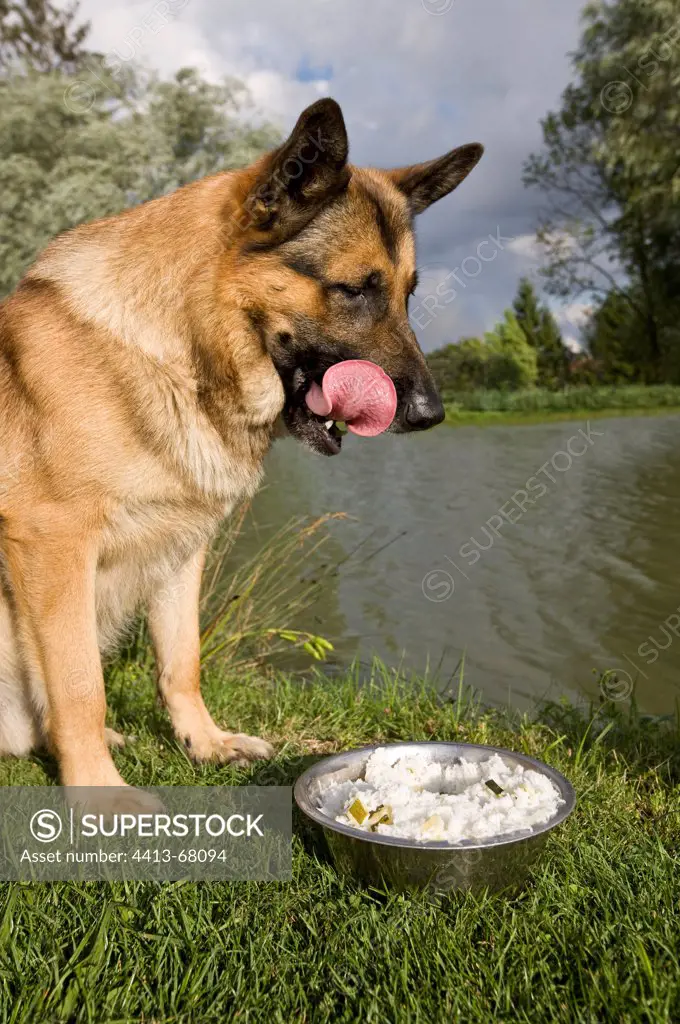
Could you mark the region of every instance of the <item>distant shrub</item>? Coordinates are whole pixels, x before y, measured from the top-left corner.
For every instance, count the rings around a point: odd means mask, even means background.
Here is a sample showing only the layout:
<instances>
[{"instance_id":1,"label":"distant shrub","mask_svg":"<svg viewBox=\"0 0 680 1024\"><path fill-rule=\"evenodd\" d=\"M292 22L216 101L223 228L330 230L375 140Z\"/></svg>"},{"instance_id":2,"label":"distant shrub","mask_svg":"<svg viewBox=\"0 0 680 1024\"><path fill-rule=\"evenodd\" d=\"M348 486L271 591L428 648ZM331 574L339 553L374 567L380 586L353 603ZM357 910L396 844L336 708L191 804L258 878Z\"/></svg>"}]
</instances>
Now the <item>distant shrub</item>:
<instances>
[{"instance_id":1,"label":"distant shrub","mask_svg":"<svg viewBox=\"0 0 680 1024\"><path fill-rule=\"evenodd\" d=\"M568 388L558 391L539 388L526 389L512 392L486 389L465 392L445 391L443 395L446 405L453 409L463 411L506 412L528 412L583 410L680 408L680 386L666 385L632 385L621 387L609 387L603 386Z\"/></svg>"},{"instance_id":2,"label":"distant shrub","mask_svg":"<svg viewBox=\"0 0 680 1024\"><path fill-rule=\"evenodd\" d=\"M527 387L535 383L537 375L537 352L528 344L513 312L507 309L503 320L481 340L477 338L467 338L457 344L451 344L430 354L427 359L440 390L472 391L480 389L496 389L511 391Z\"/></svg>"}]
</instances>

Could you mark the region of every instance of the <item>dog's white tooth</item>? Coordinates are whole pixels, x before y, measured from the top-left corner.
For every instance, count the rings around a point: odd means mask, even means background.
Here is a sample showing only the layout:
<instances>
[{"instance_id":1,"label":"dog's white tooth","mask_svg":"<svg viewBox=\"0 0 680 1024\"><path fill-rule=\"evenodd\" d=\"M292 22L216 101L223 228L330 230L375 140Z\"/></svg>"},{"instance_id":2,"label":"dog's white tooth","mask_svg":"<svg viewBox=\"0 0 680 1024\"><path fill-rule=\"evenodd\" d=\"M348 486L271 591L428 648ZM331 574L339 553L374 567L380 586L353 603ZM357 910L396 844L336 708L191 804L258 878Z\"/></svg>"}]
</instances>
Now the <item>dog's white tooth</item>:
<instances>
[{"instance_id":1,"label":"dog's white tooth","mask_svg":"<svg viewBox=\"0 0 680 1024\"><path fill-rule=\"evenodd\" d=\"M326 429L330 429L332 426L334 422L331 418L330 420L326 421L325 424Z\"/></svg>"}]
</instances>

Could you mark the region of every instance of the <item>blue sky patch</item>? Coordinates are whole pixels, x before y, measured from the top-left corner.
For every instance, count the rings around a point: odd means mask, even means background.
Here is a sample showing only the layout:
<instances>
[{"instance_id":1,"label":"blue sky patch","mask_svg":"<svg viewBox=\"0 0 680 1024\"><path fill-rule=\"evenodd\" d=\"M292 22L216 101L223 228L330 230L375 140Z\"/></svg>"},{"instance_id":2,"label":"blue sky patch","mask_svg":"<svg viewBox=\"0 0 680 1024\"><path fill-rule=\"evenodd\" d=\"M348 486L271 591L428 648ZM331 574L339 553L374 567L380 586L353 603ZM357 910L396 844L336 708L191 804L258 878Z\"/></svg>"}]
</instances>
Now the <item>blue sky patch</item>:
<instances>
[{"instance_id":1,"label":"blue sky patch","mask_svg":"<svg viewBox=\"0 0 680 1024\"><path fill-rule=\"evenodd\" d=\"M322 65L313 65L309 56L305 53L302 57L296 69L295 74L296 80L303 83L321 80L329 81L333 79L334 75L332 64Z\"/></svg>"}]
</instances>

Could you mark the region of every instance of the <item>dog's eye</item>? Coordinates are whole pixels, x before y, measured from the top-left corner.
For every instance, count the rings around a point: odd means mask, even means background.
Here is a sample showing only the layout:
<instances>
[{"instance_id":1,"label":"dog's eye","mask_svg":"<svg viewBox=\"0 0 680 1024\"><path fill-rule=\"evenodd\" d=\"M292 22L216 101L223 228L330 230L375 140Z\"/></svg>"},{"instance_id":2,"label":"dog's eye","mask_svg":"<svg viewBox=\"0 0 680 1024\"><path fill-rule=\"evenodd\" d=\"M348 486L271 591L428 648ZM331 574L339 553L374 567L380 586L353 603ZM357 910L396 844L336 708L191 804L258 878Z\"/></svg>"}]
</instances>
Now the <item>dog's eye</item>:
<instances>
[{"instance_id":1,"label":"dog's eye","mask_svg":"<svg viewBox=\"0 0 680 1024\"><path fill-rule=\"evenodd\" d=\"M360 287L355 287L347 284L339 283L334 286L336 290L346 297L354 299L361 297L364 293L364 289Z\"/></svg>"}]
</instances>

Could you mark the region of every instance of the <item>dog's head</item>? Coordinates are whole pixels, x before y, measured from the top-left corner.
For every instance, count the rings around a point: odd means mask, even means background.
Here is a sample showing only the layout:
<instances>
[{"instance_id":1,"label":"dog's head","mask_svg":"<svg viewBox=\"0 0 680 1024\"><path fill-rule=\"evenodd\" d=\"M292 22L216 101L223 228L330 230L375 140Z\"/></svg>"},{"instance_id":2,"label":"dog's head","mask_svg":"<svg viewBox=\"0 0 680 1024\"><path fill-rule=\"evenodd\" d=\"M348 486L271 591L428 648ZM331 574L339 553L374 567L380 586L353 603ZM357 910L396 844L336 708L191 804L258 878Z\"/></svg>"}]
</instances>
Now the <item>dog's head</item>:
<instances>
[{"instance_id":1,"label":"dog's head","mask_svg":"<svg viewBox=\"0 0 680 1024\"><path fill-rule=\"evenodd\" d=\"M457 187L479 160L484 149L478 144L465 145L429 162L390 171L356 168L348 164L347 134L341 110L332 99L322 99L304 111L286 143L255 165L244 182L241 211L245 219L240 269L251 281L249 316L282 381L285 394L283 417L290 433L318 452L332 456L341 450L340 432L310 410L305 399L312 384L319 383L330 366L347 359L364 359L377 364L392 378L397 394L397 410L390 430L400 432L428 429L444 420L444 412L440 397L408 319L408 303L417 283L413 218Z\"/></svg>"}]
</instances>

